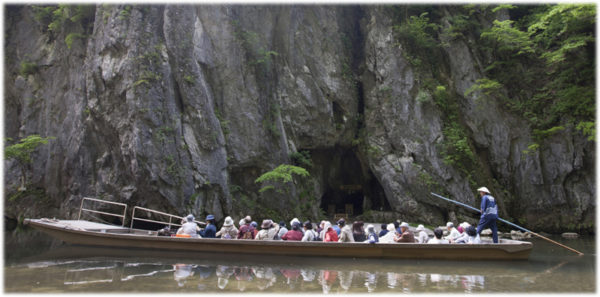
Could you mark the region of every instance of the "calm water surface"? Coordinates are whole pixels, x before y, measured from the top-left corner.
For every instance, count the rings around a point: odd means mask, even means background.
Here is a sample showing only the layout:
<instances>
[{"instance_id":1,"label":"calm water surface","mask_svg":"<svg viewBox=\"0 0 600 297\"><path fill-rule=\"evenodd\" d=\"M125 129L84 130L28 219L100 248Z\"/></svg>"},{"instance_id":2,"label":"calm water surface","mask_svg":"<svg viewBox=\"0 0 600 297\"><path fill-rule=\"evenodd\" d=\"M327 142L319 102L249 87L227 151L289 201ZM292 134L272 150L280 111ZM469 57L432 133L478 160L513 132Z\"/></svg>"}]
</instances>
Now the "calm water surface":
<instances>
[{"instance_id":1,"label":"calm water surface","mask_svg":"<svg viewBox=\"0 0 600 297\"><path fill-rule=\"evenodd\" d=\"M530 239L535 244L529 261L481 261L383 260L283 257L220 254L201 255L181 253L139 251L123 249L97 248L66 245L38 231L26 230L15 234L5 233L4 291L8 293L18 292L29 293L49 293L72 292L82 293L123 292L137 293L142 292L213 292L236 293L244 292L297 293L433 293L440 292L471 293L514 292L591 293L596 291L596 258L595 239L590 237L576 240L564 240L558 237L552 238L586 254L582 257L542 240Z\"/></svg>"}]
</instances>

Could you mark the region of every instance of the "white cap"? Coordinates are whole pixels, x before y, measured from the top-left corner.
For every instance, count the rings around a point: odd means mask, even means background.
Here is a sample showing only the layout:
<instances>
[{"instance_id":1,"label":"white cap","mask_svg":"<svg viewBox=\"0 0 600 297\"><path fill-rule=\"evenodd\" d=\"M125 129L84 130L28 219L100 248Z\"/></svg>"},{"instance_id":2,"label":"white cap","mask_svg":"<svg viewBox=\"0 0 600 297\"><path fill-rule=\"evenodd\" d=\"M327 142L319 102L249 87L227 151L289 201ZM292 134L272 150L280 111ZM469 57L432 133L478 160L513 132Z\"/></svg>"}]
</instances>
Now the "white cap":
<instances>
[{"instance_id":1,"label":"white cap","mask_svg":"<svg viewBox=\"0 0 600 297\"><path fill-rule=\"evenodd\" d=\"M451 222L447 222L446 227L454 227L454 224Z\"/></svg>"},{"instance_id":2,"label":"white cap","mask_svg":"<svg viewBox=\"0 0 600 297\"><path fill-rule=\"evenodd\" d=\"M485 187L481 187L476 190L479 192L484 192L490 194L491 194L489 190Z\"/></svg>"},{"instance_id":3,"label":"white cap","mask_svg":"<svg viewBox=\"0 0 600 297\"><path fill-rule=\"evenodd\" d=\"M390 232L394 232L396 230L393 223L391 223L387 225L386 229Z\"/></svg>"},{"instance_id":4,"label":"white cap","mask_svg":"<svg viewBox=\"0 0 600 297\"><path fill-rule=\"evenodd\" d=\"M469 223L465 222L464 222L459 225L465 229L469 226L471 226Z\"/></svg>"},{"instance_id":5,"label":"white cap","mask_svg":"<svg viewBox=\"0 0 600 297\"><path fill-rule=\"evenodd\" d=\"M402 222L399 227L402 227L409 228L409 224L405 222Z\"/></svg>"},{"instance_id":6,"label":"white cap","mask_svg":"<svg viewBox=\"0 0 600 297\"><path fill-rule=\"evenodd\" d=\"M367 230L374 230L374 226L371 224L370 223L367 227Z\"/></svg>"},{"instance_id":7,"label":"white cap","mask_svg":"<svg viewBox=\"0 0 600 297\"><path fill-rule=\"evenodd\" d=\"M416 229L418 231L423 231L424 229L424 225L420 224Z\"/></svg>"}]
</instances>

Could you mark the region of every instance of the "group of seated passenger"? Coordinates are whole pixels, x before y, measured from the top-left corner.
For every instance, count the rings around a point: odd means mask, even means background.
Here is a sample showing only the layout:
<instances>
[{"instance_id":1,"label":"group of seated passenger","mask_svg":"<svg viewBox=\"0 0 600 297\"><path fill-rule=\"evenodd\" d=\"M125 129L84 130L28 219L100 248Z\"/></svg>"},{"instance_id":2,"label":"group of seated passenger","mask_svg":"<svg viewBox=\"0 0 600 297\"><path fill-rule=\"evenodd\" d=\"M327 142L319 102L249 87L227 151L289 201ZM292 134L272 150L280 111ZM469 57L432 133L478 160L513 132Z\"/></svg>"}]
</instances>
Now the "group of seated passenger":
<instances>
[{"instance_id":1,"label":"group of seated passenger","mask_svg":"<svg viewBox=\"0 0 600 297\"><path fill-rule=\"evenodd\" d=\"M476 244L482 242L474 227L464 221L457 229L452 222L448 222L446 226L449 235L443 238L443 231L440 227L433 230L434 236L430 239L423 225L419 225L416 229L416 235L411 231L408 222L397 222L381 225L381 231L377 234L373 225L369 224L365 230L363 221L354 221L351 226L343 219L338 220L335 225L323 219L313 231L313 223L309 220L302 223L296 217L290 221L290 230L284 221L276 223L269 219L263 220L259 232L257 222L253 221L249 215L239 221L239 229L234 225L234 221L230 216L226 217L221 228L217 233L214 216L209 214L206 218L206 227L202 229L197 226L194 216L190 214L182 222L181 228L177 230L177 236L200 238L267 240L305 241L344 242L389 243L422 243L437 244L460 243Z\"/></svg>"}]
</instances>

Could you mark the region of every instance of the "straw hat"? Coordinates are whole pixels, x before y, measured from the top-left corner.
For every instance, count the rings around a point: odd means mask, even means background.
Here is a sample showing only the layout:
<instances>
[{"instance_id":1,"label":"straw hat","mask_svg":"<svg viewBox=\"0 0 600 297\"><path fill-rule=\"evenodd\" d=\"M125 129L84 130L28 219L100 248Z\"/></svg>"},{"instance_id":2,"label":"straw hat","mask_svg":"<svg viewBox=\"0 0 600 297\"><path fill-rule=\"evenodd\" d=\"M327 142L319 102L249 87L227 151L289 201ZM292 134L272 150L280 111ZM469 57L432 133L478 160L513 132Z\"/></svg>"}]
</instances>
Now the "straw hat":
<instances>
[{"instance_id":1,"label":"straw hat","mask_svg":"<svg viewBox=\"0 0 600 297\"><path fill-rule=\"evenodd\" d=\"M232 226L234 222L233 223L233 219L229 216L228 215L225 219L223 226L226 227Z\"/></svg>"},{"instance_id":2,"label":"straw hat","mask_svg":"<svg viewBox=\"0 0 600 297\"><path fill-rule=\"evenodd\" d=\"M481 187L476 190L479 192L484 192L488 194L491 194L489 190L485 187Z\"/></svg>"}]
</instances>

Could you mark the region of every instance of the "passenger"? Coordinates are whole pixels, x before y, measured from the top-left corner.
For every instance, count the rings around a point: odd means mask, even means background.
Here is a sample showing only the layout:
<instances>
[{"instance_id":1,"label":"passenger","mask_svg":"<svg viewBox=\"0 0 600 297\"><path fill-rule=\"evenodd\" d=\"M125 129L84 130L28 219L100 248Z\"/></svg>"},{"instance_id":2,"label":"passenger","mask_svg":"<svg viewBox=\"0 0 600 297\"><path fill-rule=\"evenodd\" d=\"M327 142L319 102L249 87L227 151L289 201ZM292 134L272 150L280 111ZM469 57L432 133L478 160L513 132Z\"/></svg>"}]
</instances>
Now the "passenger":
<instances>
[{"instance_id":1,"label":"passenger","mask_svg":"<svg viewBox=\"0 0 600 297\"><path fill-rule=\"evenodd\" d=\"M337 225L341 228L341 232L340 232L338 241L341 242L355 242L354 239L353 233L350 226L345 224L345 220L344 219L340 219L339 221L338 219Z\"/></svg>"},{"instance_id":2,"label":"passenger","mask_svg":"<svg viewBox=\"0 0 600 297\"><path fill-rule=\"evenodd\" d=\"M396 232L396 228L395 228L393 223L389 223L391 224L387 224L387 231L388 231L385 235L380 237L379 239L379 243L394 243L394 239L397 233Z\"/></svg>"},{"instance_id":3,"label":"passenger","mask_svg":"<svg viewBox=\"0 0 600 297\"><path fill-rule=\"evenodd\" d=\"M300 224L296 222L294 222L294 224L292 226L292 230L289 231L281 237L283 240L294 241L301 241L303 237L303 235L301 231L300 230Z\"/></svg>"},{"instance_id":4,"label":"passenger","mask_svg":"<svg viewBox=\"0 0 600 297\"><path fill-rule=\"evenodd\" d=\"M203 230L199 232L202 238L216 238L216 231L215 220L214 215L210 214L206 217L206 226Z\"/></svg>"},{"instance_id":5,"label":"passenger","mask_svg":"<svg viewBox=\"0 0 600 297\"><path fill-rule=\"evenodd\" d=\"M434 231L434 237L428 241L428 244L449 244L449 241L445 239L442 239L443 234L443 230L440 228L435 228Z\"/></svg>"},{"instance_id":6,"label":"passenger","mask_svg":"<svg viewBox=\"0 0 600 297\"><path fill-rule=\"evenodd\" d=\"M468 239L466 243L469 244L481 244L481 240L479 235L477 232L476 228L473 226L468 226L466 230L466 232L468 235Z\"/></svg>"},{"instance_id":7,"label":"passenger","mask_svg":"<svg viewBox=\"0 0 600 297\"><path fill-rule=\"evenodd\" d=\"M261 225L262 230L260 230L257 234L255 238L257 240L273 240L276 235L277 230L273 227L273 221L269 219L263 220L263 221Z\"/></svg>"},{"instance_id":8,"label":"passenger","mask_svg":"<svg viewBox=\"0 0 600 297\"><path fill-rule=\"evenodd\" d=\"M286 223L284 221L280 221L279 224L279 229L278 234L277 236L280 241L281 239L281 237L288 232L288 229L286 227Z\"/></svg>"},{"instance_id":9,"label":"passenger","mask_svg":"<svg viewBox=\"0 0 600 297\"><path fill-rule=\"evenodd\" d=\"M254 229L253 230L254 237L255 239L258 232L258 225L256 221L252 221L251 224L251 225Z\"/></svg>"},{"instance_id":10,"label":"passenger","mask_svg":"<svg viewBox=\"0 0 600 297\"><path fill-rule=\"evenodd\" d=\"M320 239L324 240L324 237L327 230L324 228L325 224L329 221L322 220L319 225L319 227L317 231Z\"/></svg>"},{"instance_id":11,"label":"passenger","mask_svg":"<svg viewBox=\"0 0 600 297\"><path fill-rule=\"evenodd\" d=\"M318 235L313 229L312 223L309 221L305 221L303 225L304 225L304 235L301 240L302 241L319 241Z\"/></svg>"},{"instance_id":12,"label":"passenger","mask_svg":"<svg viewBox=\"0 0 600 297\"><path fill-rule=\"evenodd\" d=\"M222 239L235 239L237 236L238 230L235 226L233 220L230 216L227 216L221 229L216 233L216 237L220 237Z\"/></svg>"},{"instance_id":13,"label":"passenger","mask_svg":"<svg viewBox=\"0 0 600 297\"><path fill-rule=\"evenodd\" d=\"M469 235L465 232L461 232L459 237L458 237L452 242L457 243L466 243L468 240ZM466 228L471 225L463 221L463 223L461 223L457 229L460 232L461 229L466 231Z\"/></svg>"},{"instance_id":14,"label":"passenger","mask_svg":"<svg viewBox=\"0 0 600 297\"><path fill-rule=\"evenodd\" d=\"M451 222L447 222L446 227L449 233L449 235L445 237L450 243L454 243L454 239L455 241L460 235L460 234L456 228L454 228L454 224Z\"/></svg>"},{"instance_id":15,"label":"passenger","mask_svg":"<svg viewBox=\"0 0 600 297\"><path fill-rule=\"evenodd\" d=\"M273 238L273 240L280 240L280 238L278 234L279 234L280 227L278 223L273 222L273 228L272 226L273 230L274 228L275 234Z\"/></svg>"},{"instance_id":16,"label":"passenger","mask_svg":"<svg viewBox=\"0 0 600 297\"><path fill-rule=\"evenodd\" d=\"M379 238L375 230L374 226L370 224L370 225L367 226L367 240L364 242L371 243L375 243L379 242Z\"/></svg>"},{"instance_id":17,"label":"passenger","mask_svg":"<svg viewBox=\"0 0 600 297\"><path fill-rule=\"evenodd\" d=\"M302 224L298 218L293 218L290 223L290 226L293 226L294 223L296 223L300 226L299 231L303 233L304 235L304 230L301 228Z\"/></svg>"},{"instance_id":18,"label":"passenger","mask_svg":"<svg viewBox=\"0 0 600 297\"><path fill-rule=\"evenodd\" d=\"M336 230L336 232L338 236L338 238L341 232L341 227L340 227L336 224L337 225L332 225L332 230L333 228L335 232Z\"/></svg>"},{"instance_id":19,"label":"passenger","mask_svg":"<svg viewBox=\"0 0 600 297\"><path fill-rule=\"evenodd\" d=\"M401 234L400 223L400 222L401 221L397 220L393 222L396 232L396 233Z\"/></svg>"},{"instance_id":20,"label":"passenger","mask_svg":"<svg viewBox=\"0 0 600 297\"><path fill-rule=\"evenodd\" d=\"M355 242L362 242L366 240L366 234L363 228L364 224L362 221L355 221L353 224L352 228L353 230L353 237Z\"/></svg>"},{"instance_id":21,"label":"passenger","mask_svg":"<svg viewBox=\"0 0 600 297\"><path fill-rule=\"evenodd\" d=\"M425 229L423 225L421 224L417 227L416 231L419 232L417 238L417 242L420 243L427 243L428 239L429 241L429 236L425 231Z\"/></svg>"},{"instance_id":22,"label":"passenger","mask_svg":"<svg viewBox=\"0 0 600 297\"><path fill-rule=\"evenodd\" d=\"M243 225L241 220L240 222L240 228L237 237L237 239L253 239L255 238L254 233L254 228L251 224L252 221L250 216L246 216L243 221Z\"/></svg>"},{"instance_id":23,"label":"passenger","mask_svg":"<svg viewBox=\"0 0 600 297\"><path fill-rule=\"evenodd\" d=\"M333 229L331 223L328 221L327 220L324 224L324 237L323 241L326 242L337 242L339 239L336 232Z\"/></svg>"},{"instance_id":24,"label":"passenger","mask_svg":"<svg viewBox=\"0 0 600 297\"><path fill-rule=\"evenodd\" d=\"M178 230L176 234L179 235L188 235L191 237L196 238L198 237L198 233L199 228L195 222L194 223L195 217L191 214L190 214L185 218L186 222L182 224L182 225Z\"/></svg>"},{"instance_id":25,"label":"passenger","mask_svg":"<svg viewBox=\"0 0 600 297\"><path fill-rule=\"evenodd\" d=\"M415 239L413 234L409 229L409 224L405 222L401 222L400 227L401 231L400 236L396 236L394 239L395 242L410 243L414 243Z\"/></svg>"},{"instance_id":26,"label":"passenger","mask_svg":"<svg viewBox=\"0 0 600 297\"><path fill-rule=\"evenodd\" d=\"M389 232L387 229L387 224L381 224L381 230L378 235L380 238L385 235Z\"/></svg>"}]
</instances>

